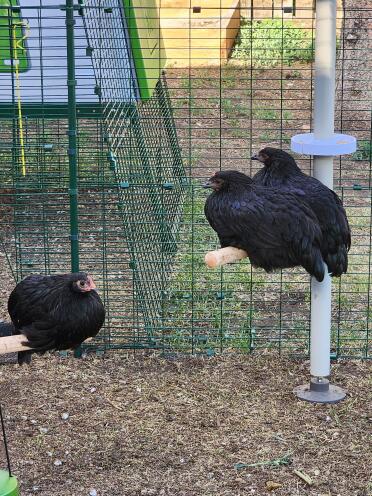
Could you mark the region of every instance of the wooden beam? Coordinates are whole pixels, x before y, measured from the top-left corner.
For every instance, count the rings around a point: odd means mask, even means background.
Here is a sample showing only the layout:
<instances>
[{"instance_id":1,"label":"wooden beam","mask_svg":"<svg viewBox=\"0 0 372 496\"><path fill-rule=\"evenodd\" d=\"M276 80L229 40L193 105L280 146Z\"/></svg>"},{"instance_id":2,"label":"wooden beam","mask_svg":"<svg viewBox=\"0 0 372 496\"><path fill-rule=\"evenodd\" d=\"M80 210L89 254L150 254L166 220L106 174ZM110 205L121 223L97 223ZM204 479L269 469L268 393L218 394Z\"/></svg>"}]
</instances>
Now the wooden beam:
<instances>
[{"instance_id":1,"label":"wooden beam","mask_svg":"<svg viewBox=\"0 0 372 496\"><path fill-rule=\"evenodd\" d=\"M26 337L22 335L11 335L13 336L1 337L0 340L0 354L5 354L28 350L31 349L30 347L22 344L23 342L28 341Z\"/></svg>"},{"instance_id":2,"label":"wooden beam","mask_svg":"<svg viewBox=\"0 0 372 496\"><path fill-rule=\"evenodd\" d=\"M205 255L205 262L209 268L213 268L225 265L226 264L235 262L248 257L248 253L243 250L237 248L231 247L226 247L218 250L213 251L209 252Z\"/></svg>"},{"instance_id":3,"label":"wooden beam","mask_svg":"<svg viewBox=\"0 0 372 496\"><path fill-rule=\"evenodd\" d=\"M13 336L0 337L0 355L17 352L26 351L33 348L21 343L27 342L27 338L22 335L11 335ZM83 342L88 342L92 340L92 338L89 338Z\"/></svg>"}]
</instances>

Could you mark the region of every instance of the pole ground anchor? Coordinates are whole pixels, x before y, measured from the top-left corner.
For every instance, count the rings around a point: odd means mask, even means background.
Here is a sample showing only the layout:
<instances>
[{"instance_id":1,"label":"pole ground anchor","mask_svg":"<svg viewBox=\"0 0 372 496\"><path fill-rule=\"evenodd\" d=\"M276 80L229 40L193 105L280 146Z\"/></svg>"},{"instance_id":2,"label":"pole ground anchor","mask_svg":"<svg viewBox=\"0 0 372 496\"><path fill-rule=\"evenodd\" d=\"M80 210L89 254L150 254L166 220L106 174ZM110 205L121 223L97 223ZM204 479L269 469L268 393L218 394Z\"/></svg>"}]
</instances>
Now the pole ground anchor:
<instances>
[{"instance_id":1,"label":"pole ground anchor","mask_svg":"<svg viewBox=\"0 0 372 496\"><path fill-rule=\"evenodd\" d=\"M346 397L346 393L341 387L330 384L329 380L323 377L312 377L308 385L297 386L293 391L296 396L301 400L313 403L327 403L329 404L336 403L342 400Z\"/></svg>"}]
</instances>

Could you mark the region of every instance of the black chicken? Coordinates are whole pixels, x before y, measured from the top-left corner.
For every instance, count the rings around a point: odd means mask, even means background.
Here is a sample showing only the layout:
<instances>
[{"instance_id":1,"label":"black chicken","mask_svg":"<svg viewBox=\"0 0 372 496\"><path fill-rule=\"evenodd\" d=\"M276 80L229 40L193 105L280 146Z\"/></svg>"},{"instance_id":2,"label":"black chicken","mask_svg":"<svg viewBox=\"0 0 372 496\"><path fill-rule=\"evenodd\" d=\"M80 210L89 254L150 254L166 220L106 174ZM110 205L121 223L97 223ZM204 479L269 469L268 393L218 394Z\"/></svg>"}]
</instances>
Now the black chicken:
<instances>
[{"instance_id":1,"label":"black chicken","mask_svg":"<svg viewBox=\"0 0 372 496\"><path fill-rule=\"evenodd\" d=\"M320 282L324 277L324 265L320 249L322 238L320 227L313 212L294 195L272 188L267 188L254 184L251 178L238 171L219 171L205 183L204 187L214 189L212 193L207 199L205 206L205 214L211 226L217 233L222 247L232 246L246 251L253 266L261 267L269 272L275 269L302 266Z\"/></svg>"},{"instance_id":2,"label":"black chicken","mask_svg":"<svg viewBox=\"0 0 372 496\"><path fill-rule=\"evenodd\" d=\"M351 235L346 213L338 196L330 189L315 178L307 175L302 172L291 155L279 149L267 147L263 149L251 159L258 160L266 166L253 177L254 184L272 187L291 192L308 205L315 213L322 231L322 239L321 250L323 258L332 276L339 276L347 271L348 261L348 253L351 243Z\"/></svg>"},{"instance_id":3,"label":"black chicken","mask_svg":"<svg viewBox=\"0 0 372 496\"><path fill-rule=\"evenodd\" d=\"M77 273L51 276L33 275L27 277L17 285L10 295L8 302L8 311L15 329L14 334L23 334L28 340L24 342L35 350L31 351L19 352L18 364L30 363L33 351L43 353L48 350L61 350L78 347L85 339L95 336L103 325L105 314L104 307L98 294L92 277L83 272Z\"/></svg>"}]
</instances>

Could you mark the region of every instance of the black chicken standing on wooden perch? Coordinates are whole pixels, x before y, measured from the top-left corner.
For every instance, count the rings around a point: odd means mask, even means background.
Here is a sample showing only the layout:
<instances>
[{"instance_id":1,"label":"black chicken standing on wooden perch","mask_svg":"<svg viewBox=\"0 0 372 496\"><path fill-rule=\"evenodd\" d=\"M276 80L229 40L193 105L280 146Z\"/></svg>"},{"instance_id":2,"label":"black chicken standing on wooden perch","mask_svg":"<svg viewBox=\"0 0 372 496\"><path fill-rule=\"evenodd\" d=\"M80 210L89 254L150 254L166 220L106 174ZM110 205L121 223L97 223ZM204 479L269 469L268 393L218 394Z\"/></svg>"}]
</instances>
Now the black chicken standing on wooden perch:
<instances>
[{"instance_id":1,"label":"black chicken standing on wooden perch","mask_svg":"<svg viewBox=\"0 0 372 496\"><path fill-rule=\"evenodd\" d=\"M48 276L32 275L27 277L17 285L10 295L8 303L8 311L13 324L2 323L3 331L5 326L14 326L11 333L25 336L26 340L20 341L26 348L18 345L7 348L3 337L0 341L4 352L19 351L18 358L19 364L30 363L32 352L44 353L49 350L56 350L75 349L84 341L97 335L104 322L105 316L105 310L94 283L92 277L82 271L78 273Z\"/></svg>"},{"instance_id":2,"label":"black chicken standing on wooden perch","mask_svg":"<svg viewBox=\"0 0 372 496\"><path fill-rule=\"evenodd\" d=\"M351 243L351 235L348 220L340 198L330 189L315 178L304 174L298 166L292 156L286 152L276 148L266 147L251 158L264 164L264 168L257 172L253 179L254 183L260 185L279 188L283 191L289 191L310 207L316 216L322 231L322 241L321 248L322 256L332 276L339 276L347 271L348 263L348 253Z\"/></svg>"},{"instance_id":3,"label":"black chicken standing on wooden perch","mask_svg":"<svg viewBox=\"0 0 372 496\"><path fill-rule=\"evenodd\" d=\"M218 234L222 249L207 254L206 263L210 266L216 266L248 256L253 266L260 267L269 272L279 269L302 266L320 282L324 277L324 266L321 252L322 234L317 218L311 209L294 195L276 188L268 188L254 184L251 178L238 171L221 171L212 176L203 186L214 190L207 200L205 206L205 214L211 226ZM237 253L235 249L241 249Z\"/></svg>"}]
</instances>

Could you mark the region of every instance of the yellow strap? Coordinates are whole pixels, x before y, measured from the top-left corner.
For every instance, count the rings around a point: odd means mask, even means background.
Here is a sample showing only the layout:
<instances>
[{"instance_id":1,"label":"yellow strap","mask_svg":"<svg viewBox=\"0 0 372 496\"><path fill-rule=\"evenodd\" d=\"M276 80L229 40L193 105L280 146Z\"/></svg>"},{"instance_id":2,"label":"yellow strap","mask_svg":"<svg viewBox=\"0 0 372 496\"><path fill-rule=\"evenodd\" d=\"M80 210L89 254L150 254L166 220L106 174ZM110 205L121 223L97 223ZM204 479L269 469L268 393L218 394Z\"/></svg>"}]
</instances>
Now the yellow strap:
<instances>
[{"instance_id":1,"label":"yellow strap","mask_svg":"<svg viewBox=\"0 0 372 496\"><path fill-rule=\"evenodd\" d=\"M19 74L19 68L18 49L24 51L22 44L23 41L28 37L29 27L28 23L22 22L12 24L12 33L14 52L15 68L16 90L17 103L18 113L19 131L20 139L21 161L22 167L22 175L25 176L26 174L26 167L25 148L24 144L23 121L21 99L20 81ZM26 30L25 34L21 39L17 41L16 32L16 28L19 26L25 26Z\"/></svg>"}]
</instances>

